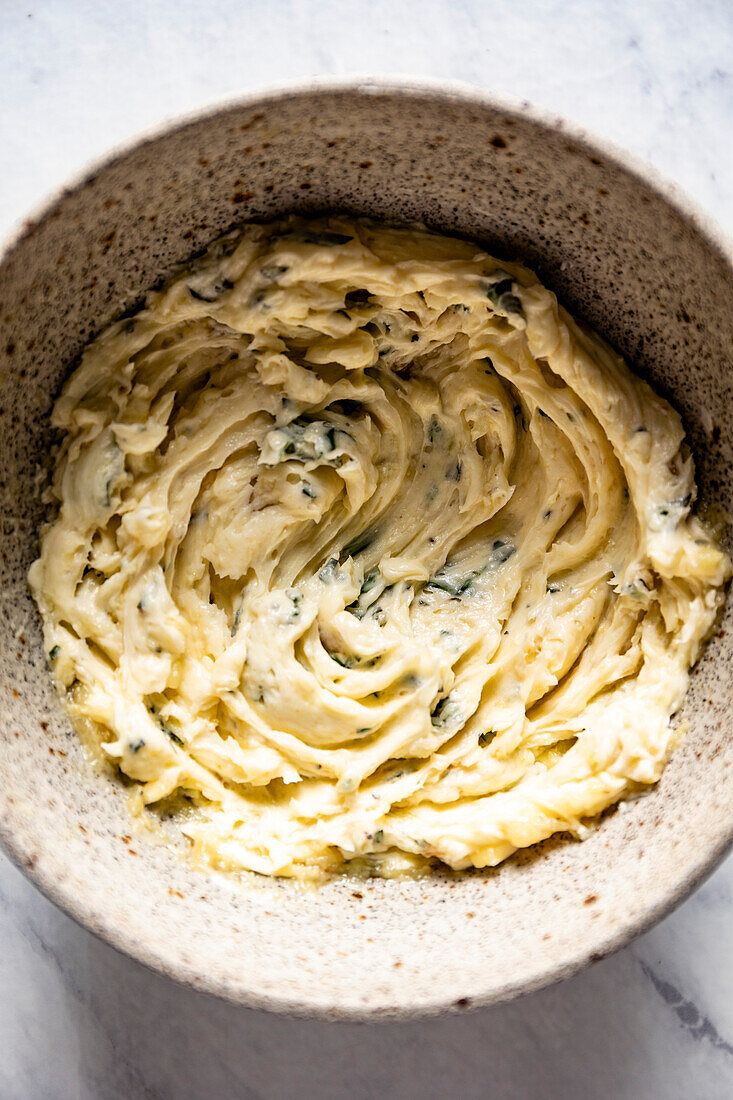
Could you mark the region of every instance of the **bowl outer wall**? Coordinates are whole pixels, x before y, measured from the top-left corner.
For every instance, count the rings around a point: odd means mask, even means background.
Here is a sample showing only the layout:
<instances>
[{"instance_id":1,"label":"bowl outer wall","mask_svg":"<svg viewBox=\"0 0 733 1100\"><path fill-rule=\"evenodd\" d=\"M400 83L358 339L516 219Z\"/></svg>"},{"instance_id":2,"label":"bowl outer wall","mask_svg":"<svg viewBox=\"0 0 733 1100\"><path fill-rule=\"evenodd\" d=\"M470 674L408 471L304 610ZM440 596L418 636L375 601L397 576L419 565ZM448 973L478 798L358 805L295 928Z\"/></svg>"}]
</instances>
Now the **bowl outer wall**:
<instances>
[{"instance_id":1,"label":"bowl outer wall","mask_svg":"<svg viewBox=\"0 0 733 1100\"><path fill-rule=\"evenodd\" d=\"M696 458L701 495L731 509L731 261L722 238L680 199L588 138L514 105L430 89L373 86L316 88L247 100L185 123L117 154L63 194L19 236L0 265L0 419L3 431L0 652L0 749L4 778L0 795L0 838L11 856L53 901L106 940L154 969L242 1004L337 1017L405 1016L497 1001L565 976L621 945L672 908L711 870L731 842L730 630L725 622L697 669L681 717L690 730L655 792L613 815L583 844L554 839L492 871L411 881L335 881L316 891L248 877L242 884L196 871L168 847L135 832L120 783L90 768L49 684L38 619L25 585L25 571L38 550L37 462L49 447L47 416L61 380L87 341L172 269L232 225L293 210L343 209L401 221L421 220L436 228L477 238L500 255L520 258L557 292L562 302L608 337L682 412Z\"/></svg>"}]
</instances>

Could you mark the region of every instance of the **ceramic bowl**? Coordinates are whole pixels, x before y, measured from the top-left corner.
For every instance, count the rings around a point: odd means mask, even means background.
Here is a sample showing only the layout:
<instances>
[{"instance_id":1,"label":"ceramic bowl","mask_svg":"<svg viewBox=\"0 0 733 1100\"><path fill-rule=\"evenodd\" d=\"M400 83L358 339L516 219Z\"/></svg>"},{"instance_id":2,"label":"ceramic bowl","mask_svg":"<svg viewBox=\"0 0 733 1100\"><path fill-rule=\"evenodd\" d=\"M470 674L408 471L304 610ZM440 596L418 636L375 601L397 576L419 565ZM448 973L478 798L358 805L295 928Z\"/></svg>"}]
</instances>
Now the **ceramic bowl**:
<instances>
[{"instance_id":1,"label":"ceramic bowl","mask_svg":"<svg viewBox=\"0 0 733 1100\"><path fill-rule=\"evenodd\" d=\"M629 941L681 901L719 861L733 837L733 740L730 735L733 632L724 621L696 670L680 719L690 727L657 788L622 811L611 812L583 844L561 837L518 855L494 870L413 880L335 880L313 891L252 876L236 882L191 867L180 852L133 828L122 783L91 767L51 688L36 611L26 588L26 569L37 553L39 458L49 446L48 414L61 382L88 340L186 259L233 225L292 212L343 210L428 226L478 239L500 256L519 257L553 288L566 306L596 327L682 412L696 460L701 497L733 510L732 256L717 230L647 170L553 119L481 97L399 86L313 87L250 99L176 125L116 154L57 197L11 244L0 266L0 416L2 517L0 527L0 836L7 852L45 894L84 925L141 962L190 985L250 1006L338 1017L407 1016L498 1001L569 975Z\"/></svg>"}]
</instances>

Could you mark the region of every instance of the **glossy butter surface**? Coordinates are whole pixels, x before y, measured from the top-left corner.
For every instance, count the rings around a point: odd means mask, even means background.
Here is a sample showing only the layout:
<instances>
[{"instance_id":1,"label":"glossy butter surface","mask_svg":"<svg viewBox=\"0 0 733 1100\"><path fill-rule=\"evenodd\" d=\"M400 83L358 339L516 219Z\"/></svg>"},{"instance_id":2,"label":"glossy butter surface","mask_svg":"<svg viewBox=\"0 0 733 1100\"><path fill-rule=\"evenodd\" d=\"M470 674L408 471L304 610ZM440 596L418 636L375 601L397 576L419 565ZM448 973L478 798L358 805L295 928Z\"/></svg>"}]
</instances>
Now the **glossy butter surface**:
<instances>
[{"instance_id":1,"label":"glossy butter surface","mask_svg":"<svg viewBox=\"0 0 733 1100\"><path fill-rule=\"evenodd\" d=\"M112 326L89 347L56 404L53 424L63 432L50 492L59 509L30 573L55 680L76 723L95 730L107 754L139 785L141 805L186 800L180 827L214 865L309 877L356 858L389 873L434 856L456 868L489 865L560 830L583 836L601 809L657 780L675 741L670 719L684 695L688 672L715 620L730 563L692 511L696 491L679 417L595 335L577 325L526 269L493 259L473 244L414 230L335 218L255 226L222 239L133 316Z\"/></svg>"}]
</instances>

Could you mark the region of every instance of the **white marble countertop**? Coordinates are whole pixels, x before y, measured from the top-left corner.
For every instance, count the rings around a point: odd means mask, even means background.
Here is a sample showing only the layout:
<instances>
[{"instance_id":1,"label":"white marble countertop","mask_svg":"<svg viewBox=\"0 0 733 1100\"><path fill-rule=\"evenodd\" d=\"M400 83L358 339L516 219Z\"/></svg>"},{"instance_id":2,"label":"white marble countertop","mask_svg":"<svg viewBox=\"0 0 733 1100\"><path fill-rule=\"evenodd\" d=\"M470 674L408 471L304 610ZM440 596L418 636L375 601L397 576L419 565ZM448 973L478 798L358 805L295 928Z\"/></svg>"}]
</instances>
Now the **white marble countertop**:
<instances>
[{"instance_id":1,"label":"white marble countertop","mask_svg":"<svg viewBox=\"0 0 733 1100\"><path fill-rule=\"evenodd\" d=\"M235 1008L174 985L107 947L59 913L0 856L0 1100L83 1100L221 1097L458 1097L662 1100L726 1100L733 1095L733 860L728 860L680 910L625 950L566 983L503 1006L454 1017L405 1024L351 1025L292 1020ZM0 40L1 236L51 190L105 150L161 120L241 92L318 76L389 76L458 80L545 106L635 151L686 190L732 234L733 228L731 119L733 115L733 6L723 0L538 0L349 0L272 0L260 5L222 0L42 0L4 0Z\"/></svg>"}]
</instances>

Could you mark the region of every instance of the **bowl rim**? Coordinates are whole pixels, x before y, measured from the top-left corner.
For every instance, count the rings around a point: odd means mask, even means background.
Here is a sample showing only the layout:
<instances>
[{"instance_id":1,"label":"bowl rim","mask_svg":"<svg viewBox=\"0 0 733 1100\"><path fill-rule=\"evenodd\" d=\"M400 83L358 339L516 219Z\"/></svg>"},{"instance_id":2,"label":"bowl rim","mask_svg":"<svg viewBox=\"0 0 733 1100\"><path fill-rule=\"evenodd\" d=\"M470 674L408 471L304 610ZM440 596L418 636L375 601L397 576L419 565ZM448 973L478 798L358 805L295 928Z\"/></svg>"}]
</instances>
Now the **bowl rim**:
<instances>
[{"instance_id":1,"label":"bowl rim","mask_svg":"<svg viewBox=\"0 0 733 1100\"><path fill-rule=\"evenodd\" d=\"M45 193L24 213L16 216L0 239L0 266L15 245L45 217L65 194L77 189L119 158L170 133L231 110L318 93L353 93L366 96L388 93L417 98L428 96L462 105L492 107L561 133L599 152L656 191L681 215L692 222L696 229L719 249L729 263L733 264L733 227L729 232L695 199L652 163L613 140L574 120L524 98L486 90L482 86L463 81L428 77L354 76L346 77L314 77L310 79L277 82L243 94L212 100L181 114L169 115L123 139L86 161L63 182Z\"/></svg>"},{"instance_id":2,"label":"bowl rim","mask_svg":"<svg viewBox=\"0 0 733 1100\"><path fill-rule=\"evenodd\" d=\"M312 1019L371 1022L425 1018L448 1012L463 1012L501 1003L567 979L592 964L620 950L672 912L713 873L733 845L733 814L727 827L722 828L716 844L703 853L693 869L654 906L572 958L538 970L533 978L520 978L486 994L472 992L469 1005L461 1003L460 991L414 1005L387 999L367 1005L324 1005L270 993L254 993L243 985L209 978L180 957L162 959L159 954L93 909L76 893L38 865L6 822L0 816L0 848L42 895L77 923L123 955L168 978L240 1006ZM193 124L239 108L258 107L313 94L343 93L366 97L383 94L453 102L460 106L493 108L563 134L592 152L597 152L657 193L712 246L733 269L733 237L695 200L642 157L551 110L512 96L491 92L471 83L435 78L386 76L319 77L264 86L245 94L211 101L180 115L168 116L86 161L71 177L39 199L26 214L16 217L0 242L0 268L15 246L45 218L65 195L81 187L100 171L136 149Z\"/></svg>"}]
</instances>

